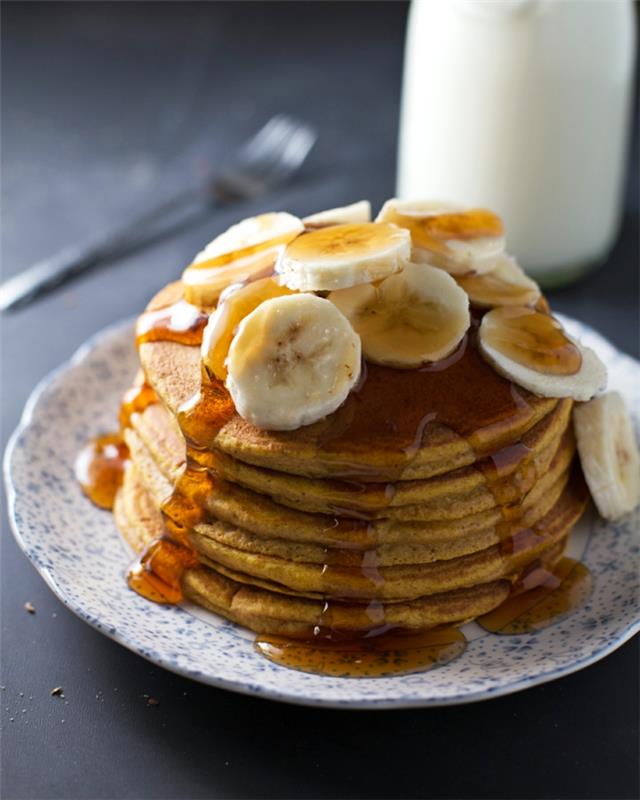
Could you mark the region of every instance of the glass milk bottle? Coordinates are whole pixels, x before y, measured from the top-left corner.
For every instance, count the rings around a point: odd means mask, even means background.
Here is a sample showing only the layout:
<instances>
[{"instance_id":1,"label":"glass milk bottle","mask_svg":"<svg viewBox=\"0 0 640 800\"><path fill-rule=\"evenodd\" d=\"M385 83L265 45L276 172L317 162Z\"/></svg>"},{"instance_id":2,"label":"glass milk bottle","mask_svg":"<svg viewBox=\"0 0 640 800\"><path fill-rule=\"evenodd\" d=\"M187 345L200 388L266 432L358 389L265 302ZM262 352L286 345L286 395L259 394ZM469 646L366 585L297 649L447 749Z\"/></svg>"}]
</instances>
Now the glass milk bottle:
<instances>
[{"instance_id":1,"label":"glass milk bottle","mask_svg":"<svg viewBox=\"0 0 640 800\"><path fill-rule=\"evenodd\" d=\"M532 276L548 286L566 283L604 259L617 234L621 212L635 51L635 19L631 0L413 0L409 18L400 131L397 195L404 198L445 200L496 210L505 220L508 248Z\"/></svg>"}]
</instances>

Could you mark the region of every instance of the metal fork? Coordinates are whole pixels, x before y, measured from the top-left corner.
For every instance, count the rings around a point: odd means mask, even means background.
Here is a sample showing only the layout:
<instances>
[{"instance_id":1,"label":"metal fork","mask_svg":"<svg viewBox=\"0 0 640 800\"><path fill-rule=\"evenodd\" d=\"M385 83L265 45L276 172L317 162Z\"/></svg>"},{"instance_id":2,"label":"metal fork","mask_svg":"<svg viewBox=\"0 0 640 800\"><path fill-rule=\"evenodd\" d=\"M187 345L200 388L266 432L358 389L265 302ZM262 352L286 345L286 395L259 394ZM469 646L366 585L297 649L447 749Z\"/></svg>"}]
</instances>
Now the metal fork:
<instances>
[{"instance_id":1,"label":"metal fork","mask_svg":"<svg viewBox=\"0 0 640 800\"><path fill-rule=\"evenodd\" d=\"M204 182L176 194L119 228L89 243L70 247L53 256L38 262L0 285L0 310L4 311L24 304L75 276L101 263L124 255L162 238L185 224L184 219L177 225L175 219L176 214L196 205L200 210L256 197L290 178L302 164L316 141L318 135L309 124L285 115L277 115L272 118L251 138L240 146L233 161L217 175L208 177Z\"/></svg>"}]
</instances>

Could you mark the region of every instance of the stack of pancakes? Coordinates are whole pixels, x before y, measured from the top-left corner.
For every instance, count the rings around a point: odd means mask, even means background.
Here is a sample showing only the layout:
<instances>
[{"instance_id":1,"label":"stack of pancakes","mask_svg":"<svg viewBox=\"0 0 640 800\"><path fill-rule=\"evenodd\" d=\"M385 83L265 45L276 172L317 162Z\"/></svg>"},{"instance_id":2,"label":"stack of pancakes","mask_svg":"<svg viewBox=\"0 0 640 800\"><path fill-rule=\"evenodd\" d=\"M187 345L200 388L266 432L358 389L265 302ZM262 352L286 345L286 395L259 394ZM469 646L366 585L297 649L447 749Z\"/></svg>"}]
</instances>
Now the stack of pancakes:
<instances>
[{"instance_id":1,"label":"stack of pancakes","mask_svg":"<svg viewBox=\"0 0 640 800\"><path fill-rule=\"evenodd\" d=\"M206 461L212 472L211 490L199 499L204 513L187 535L200 565L186 569L181 579L185 597L257 632L302 637L325 630L357 635L389 626L415 629L470 620L495 608L533 571L558 559L587 499L577 462L571 424L572 400L535 397L500 377L477 355L473 331L463 345L467 353L414 388L401 386L409 372L369 366L363 388L327 419L291 432L271 432L256 428L235 414L206 445ZM186 443L177 421L178 409L199 391L201 376L199 348L170 341L151 341L138 346L142 371L159 401L132 415L124 434L131 458L114 507L118 527L137 552L168 533L161 507L174 492L186 465ZM408 420L416 429L413 443L400 442L397 430ZM459 426L435 411L445 401L457 409ZM150 307L155 308L168 301L165 292Z\"/></svg>"}]
</instances>

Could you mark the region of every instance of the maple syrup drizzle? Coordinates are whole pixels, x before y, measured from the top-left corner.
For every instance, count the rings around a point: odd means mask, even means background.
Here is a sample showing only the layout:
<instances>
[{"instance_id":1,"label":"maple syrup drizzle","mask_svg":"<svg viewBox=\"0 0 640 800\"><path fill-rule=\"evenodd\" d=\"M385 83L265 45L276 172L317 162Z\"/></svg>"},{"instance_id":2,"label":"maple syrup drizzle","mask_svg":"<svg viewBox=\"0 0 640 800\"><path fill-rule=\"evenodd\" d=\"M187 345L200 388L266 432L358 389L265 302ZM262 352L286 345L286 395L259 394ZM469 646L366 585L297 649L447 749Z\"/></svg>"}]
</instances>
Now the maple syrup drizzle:
<instances>
[{"instance_id":1,"label":"maple syrup drizzle","mask_svg":"<svg viewBox=\"0 0 640 800\"><path fill-rule=\"evenodd\" d=\"M425 431L431 425L445 426L467 442L479 459L488 454L496 437L506 434L516 426L524 426L535 414L526 394L509 381L498 375L482 358L476 346L477 326L481 317L479 313L473 313L473 326L455 351L445 359L415 370L402 370L366 363L366 376L360 387L351 392L341 407L322 424L318 445L324 452L336 455L335 475L357 481L392 482L398 479L421 447ZM367 474L361 466L371 452L385 450L387 461L384 466L374 466ZM342 459L342 453L350 453L352 458Z\"/></svg>"},{"instance_id":2,"label":"maple syrup drizzle","mask_svg":"<svg viewBox=\"0 0 640 800\"><path fill-rule=\"evenodd\" d=\"M128 450L119 434L107 434L95 438L88 442L81 450L75 460L75 476L83 491L96 506L106 509L112 509L116 494L122 482L124 471L129 455Z\"/></svg>"},{"instance_id":3,"label":"maple syrup drizzle","mask_svg":"<svg viewBox=\"0 0 640 800\"><path fill-rule=\"evenodd\" d=\"M579 349L566 335L560 323L550 315L525 306L511 306L493 309L487 316L483 325L483 331L487 344L518 363L542 373L553 375L571 375L578 372L582 364L582 357Z\"/></svg>"},{"instance_id":4,"label":"maple syrup drizzle","mask_svg":"<svg viewBox=\"0 0 640 800\"><path fill-rule=\"evenodd\" d=\"M159 401L153 388L143 381L129 389L124 395L121 402L119 414L119 420L121 432L130 427L132 415L137 413L141 413L149 406Z\"/></svg>"},{"instance_id":5,"label":"maple syrup drizzle","mask_svg":"<svg viewBox=\"0 0 640 800\"><path fill-rule=\"evenodd\" d=\"M501 219L491 212L483 209L474 209L457 213L446 212L422 217L390 212L388 221L410 231L414 247L427 250L436 255L447 256L449 252L448 241L470 241L476 239L500 237L505 233Z\"/></svg>"},{"instance_id":6,"label":"maple syrup drizzle","mask_svg":"<svg viewBox=\"0 0 640 800\"><path fill-rule=\"evenodd\" d=\"M171 341L186 345L199 345L202 340L202 333L208 321L208 314L197 307L187 302L183 297L166 307L144 312L138 319L136 325L136 342L138 346L143 343L157 341Z\"/></svg>"},{"instance_id":7,"label":"maple syrup drizzle","mask_svg":"<svg viewBox=\"0 0 640 800\"><path fill-rule=\"evenodd\" d=\"M211 378L203 368L200 391L179 410L178 419L187 443L185 465L173 491L161 506L166 526L166 535L151 542L130 570L128 578L130 587L144 596L157 602L174 603L182 601L181 579L185 570L198 566L199 560L189 538L190 530L207 518L207 498L217 490L217 481L207 467L207 452L199 442L212 442L219 430L230 418L235 410L228 394L220 382ZM167 569L167 564L173 564L173 569Z\"/></svg>"},{"instance_id":8,"label":"maple syrup drizzle","mask_svg":"<svg viewBox=\"0 0 640 800\"><path fill-rule=\"evenodd\" d=\"M75 472L76 478L82 489L92 502L99 507L111 510L118 490L122 484L124 473L129 457L128 449L123 439L123 431L129 425L131 417L134 413L141 412L149 405L157 401L154 390L144 382L140 382L125 393L122 400L119 415L120 429L118 433L109 433L96 437L89 441L79 453L75 462Z\"/></svg>"},{"instance_id":9,"label":"maple syrup drizzle","mask_svg":"<svg viewBox=\"0 0 640 800\"><path fill-rule=\"evenodd\" d=\"M456 281L468 295L472 304L477 299L478 304L495 306L507 304L527 306L538 302L540 298L535 296L535 289L502 278L493 272L457 276Z\"/></svg>"},{"instance_id":10,"label":"maple syrup drizzle","mask_svg":"<svg viewBox=\"0 0 640 800\"><path fill-rule=\"evenodd\" d=\"M382 677L388 675L399 675L422 671L448 663L463 653L466 646L464 634L456 628L448 626L415 632L397 630L368 638L315 640L309 641L282 637L261 635L257 636L254 645L257 651L271 661L287 667L302 671L338 677Z\"/></svg>"},{"instance_id":11,"label":"maple syrup drizzle","mask_svg":"<svg viewBox=\"0 0 640 800\"><path fill-rule=\"evenodd\" d=\"M153 541L130 569L127 576L128 585L135 591L146 598L160 604L177 604L184 600L181 585L182 575L186 569L198 567L199 563L196 555L191 549L179 545L167 536Z\"/></svg>"},{"instance_id":12,"label":"maple syrup drizzle","mask_svg":"<svg viewBox=\"0 0 640 800\"><path fill-rule=\"evenodd\" d=\"M548 568L536 563L529 566L520 580L513 588L510 597L497 608L475 620L484 629L494 634L518 635L540 630L556 622L583 604L592 592L593 578L587 567L578 561L563 556L553 567Z\"/></svg>"},{"instance_id":13,"label":"maple syrup drizzle","mask_svg":"<svg viewBox=\"0 0 640 800\"><path fill-rule=\"evenodd\" d=\"M384 578L380 571L378 553L376 549L357 550L331 547L325 549L322 571L323 594L328 597L339 598L354 598L369 599L376 598L381 592L384 582Z\"/></svg>"},{"instance_id":14,"label":"maple syrup drizzle","mask_svg":"<svg viewBox=\"0 0 640 800\"><path fill-rule=\"evenodd\" d=\"M207 498L217 490L217 481L208 467L213 466L212 455L206 448L235 411L231 398L221 382L213 378L202 368L200 390L178 410L178 421L186 440L186 462L172 492L163 503L161 509L165 519L166 535L151 542L130 570L128 577L130 587L147 598L159 602L175 604L183 600L181 580L185 570L199 566L197 554L191 543L189 535L191 530L207 518Z\"/></svg>"},{"instance_id":15,"label":"maple syrup drizzle","mask_svg":"<svg viewBox=\"0 0 640 800\"><path fill-rule=\"evenodd\" d=\"M475 468L485 477L485 484L493 496L497 507L501 515L501 520L495 528L499 539L504 539L523 514L523 500L538 478L538 473L535 462L535 452L521 441L507 446L476 462Z\"/></svg>"}]
</instances>

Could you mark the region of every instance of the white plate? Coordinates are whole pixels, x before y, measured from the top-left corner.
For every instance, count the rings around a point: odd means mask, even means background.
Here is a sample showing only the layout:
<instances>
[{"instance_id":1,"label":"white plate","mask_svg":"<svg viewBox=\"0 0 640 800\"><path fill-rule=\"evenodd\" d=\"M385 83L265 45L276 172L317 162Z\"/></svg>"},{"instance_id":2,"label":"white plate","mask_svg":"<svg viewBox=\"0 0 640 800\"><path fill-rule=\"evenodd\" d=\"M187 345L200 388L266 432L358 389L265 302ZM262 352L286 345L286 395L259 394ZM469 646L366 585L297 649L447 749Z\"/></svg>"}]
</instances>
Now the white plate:
<instances>
[{"instance_id":1,"label":"white plate","mask_svg":"<svg viewBox=\"0 0 640 800\"><path fill-rule=\"evenodd\" d=\"M93 435L115 428L117 406L137 367L131 323L124 323L98 334L36 388L26 407L22 419L6 450L5 471L13 530L19 544L56 595L81 618L106 635L158 665L197 680L231 690L301 704L357 708L428 706L463 703L510 693L569 674L608 655L639 630L638 585L640 544L638 511L618 523L606 523L590 512L572 535L568 552L582 559L593 573L595 586L590 601L567 618L534 635L492 636L472 623L463 629L469 641L465 654L449 664L424 673L373 679L332 678L294 671L273 664L252 650L253 634L194 606L166 607L148 602L128 589L124 576L132 555L119 537L111 514L97 509L83 496L74 479L73 462L78 449ZM610 370L610 386L623 392L638 424L640 413L640 363L617 351L595 332L573 321L564 320L571 332L598 351Z\"/></svg>"}]
</instances>

